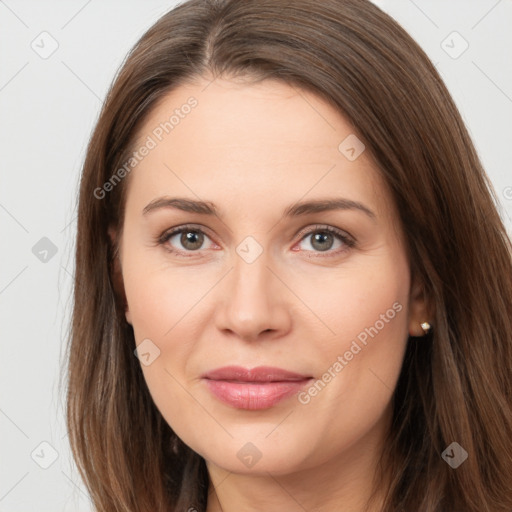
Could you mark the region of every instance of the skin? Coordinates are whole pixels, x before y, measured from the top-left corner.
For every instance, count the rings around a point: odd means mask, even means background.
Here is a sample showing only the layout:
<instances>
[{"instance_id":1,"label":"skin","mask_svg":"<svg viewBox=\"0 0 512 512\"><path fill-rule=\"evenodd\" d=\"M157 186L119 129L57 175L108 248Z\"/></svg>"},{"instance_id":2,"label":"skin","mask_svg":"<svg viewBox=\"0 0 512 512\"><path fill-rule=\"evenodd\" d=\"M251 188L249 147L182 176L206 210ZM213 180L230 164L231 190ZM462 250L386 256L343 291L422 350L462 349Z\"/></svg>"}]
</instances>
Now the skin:
<instances>
[{"instance_id":1,"label":"skin","mask_svg":"<svg viewBox=\"0 0 512 512\"><path fill-rule=\"evenodd\" d=\"M123 232L109 234L120 241L119 272L127 302L126 319L133 326L136 345L149 338L161 352L149 366L140 365L156 406L179 437L206 460L211 482L207 511L333 511L363 511L391 418L390 400L398 378L409 335L424 335L419 323L428 319L421 288L411 277L399 220L389 192L367 150L351 162L337 147L354 129L342 116L320 98L280 82L268 80L255 85L220 78L210 83L206 78L174 89L151 113L138 134L141 142L192 95L199 104L130 172ZM239 410L223 403L210 393L200 375L222 365L275 366L320 379L349 348L358 335L379 320L395 303L402 307L307 404L293 396L264 411ZM300 201L340 197L361 203L374 213L374 218L357 209L335 210L283 219L283 209ZM214 202L219 211L218 217L161 207L143 215L147 204L164 196ZM177 234L163 244L156 242L163 232L189 223L206 234L195 250ZM249 264L235 250L248 235L254 238L263 250L260 256ZM353 248L334 237L315 245L313 236L329 225L356 239ZM262 456L252 467L247 467L236 455L250 441ZM188 254L170 254L166 246ZM381 508L380 494L371 511Z\"/></svg>"}]
</instances>

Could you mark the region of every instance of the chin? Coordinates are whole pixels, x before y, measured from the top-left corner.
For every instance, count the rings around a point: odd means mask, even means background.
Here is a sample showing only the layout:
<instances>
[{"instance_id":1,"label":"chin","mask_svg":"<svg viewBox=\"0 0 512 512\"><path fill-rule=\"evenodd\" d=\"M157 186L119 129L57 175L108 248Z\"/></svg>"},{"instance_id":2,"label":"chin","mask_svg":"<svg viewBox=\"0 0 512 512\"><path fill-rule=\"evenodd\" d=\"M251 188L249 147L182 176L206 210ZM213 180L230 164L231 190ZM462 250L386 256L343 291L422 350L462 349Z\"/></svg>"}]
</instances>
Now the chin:
<instances>
[{"instance_id":1,"label":"chin","mask_svg":"<svg viewBox=\"0 0 512 512\"><path fill-rule=\"evenodd\" d=\"M312 447L311 443L307 444L298 441L292 437L288 437L288 442L265 439L265 436L245 436L241 438L237 437L217 443L210 442L203 448L198 446L195 450L207 461L233 473L240 474L268 476L268 472L274 475L281 475L288 474L301 469L306 469L306 460L311 461L311 454L300 450L301 445Z\"/></svg>"}]
</instances>

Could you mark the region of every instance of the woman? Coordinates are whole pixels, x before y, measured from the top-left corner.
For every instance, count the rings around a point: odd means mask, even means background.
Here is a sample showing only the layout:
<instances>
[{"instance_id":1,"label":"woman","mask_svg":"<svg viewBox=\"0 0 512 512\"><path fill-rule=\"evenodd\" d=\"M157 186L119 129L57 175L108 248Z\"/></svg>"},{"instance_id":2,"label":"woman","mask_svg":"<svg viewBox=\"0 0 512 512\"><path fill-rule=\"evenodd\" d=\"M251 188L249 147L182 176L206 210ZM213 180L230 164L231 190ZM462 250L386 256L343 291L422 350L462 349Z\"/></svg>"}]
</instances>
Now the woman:
<instances>
[{"instance_id":1,"label":"woman","mask_svg":"<svg viewBox=\"0 0 512 512\"><path fill-rule=\"evenodd\" d=\"M348 510L353 511L503 512L512 510L512 400L510 382L512 359L512 278L510 242L498 214L489 182L458 112L436 70L416 43L388 16L366 0L187 1L166 14L142 38L129 55L110 90L88 148L80 187L74 307L69 359L68 425L74 456L98 511Z\"/></svg>"}]
</instances>

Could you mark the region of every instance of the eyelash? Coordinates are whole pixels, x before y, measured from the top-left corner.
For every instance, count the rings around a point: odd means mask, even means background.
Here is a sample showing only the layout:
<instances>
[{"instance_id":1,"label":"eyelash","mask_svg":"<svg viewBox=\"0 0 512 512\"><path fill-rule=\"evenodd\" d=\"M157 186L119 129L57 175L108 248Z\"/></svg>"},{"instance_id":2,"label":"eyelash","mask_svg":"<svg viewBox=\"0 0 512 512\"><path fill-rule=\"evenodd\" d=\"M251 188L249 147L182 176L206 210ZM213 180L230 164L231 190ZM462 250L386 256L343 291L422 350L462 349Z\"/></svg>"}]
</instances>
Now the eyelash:
<instances>
[{"instance_id":1,"label":"eyelash","mask_svg":"<svg viewBox=\"0 0 512 512\"><path fill-rule=\"evenodd\" d=\"M325 225L317 225L312 229L308 230L304 230L299 233L300 237L299 242L303 241L306 237L316 233L328 233L332 234L346 246L335 251L329 250L326 251L324 256L321 251L305 251L308 252L319 252L315 257L331 257L338 256L352 248L356 245L355 239L339 229ZM157 242L160 245L165 245L174 235L186 232L190 232L201 233L210 238L203 230L193 225L184 225L163 233L158 237ZM192 257L201 250L191 251L180 251L166 246L164 249L170 253L186 257Z\"/></svg>"}]
</instances>

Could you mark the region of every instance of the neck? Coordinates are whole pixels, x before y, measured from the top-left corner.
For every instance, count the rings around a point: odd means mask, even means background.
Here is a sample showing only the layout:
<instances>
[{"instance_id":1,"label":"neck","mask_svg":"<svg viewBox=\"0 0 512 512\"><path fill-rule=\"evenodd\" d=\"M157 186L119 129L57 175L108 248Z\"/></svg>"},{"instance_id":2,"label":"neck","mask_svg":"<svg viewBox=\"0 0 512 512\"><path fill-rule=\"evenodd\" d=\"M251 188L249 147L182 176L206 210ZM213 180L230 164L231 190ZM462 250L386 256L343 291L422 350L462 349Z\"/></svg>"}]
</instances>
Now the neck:
<instances>
[{"instance_id":1,"label":"neck","mask_svg":"<svg viewBox=\"0 0 512 512\"><path fill-rule=\"evenodd\" d=\"M206 462L210 479L207 512L237 512L241 510L245 512L280 512L284 510L288 512L303 512L308 509L317 512L331 512L335 510L342 512L382 512L384 500L384 487L378 488L370 501L374 488L374 479L378 477L377 464L383 447L384 437L382 430L378 428L370 432L356 444L342 454L334 454L321 465L302 469L293 473L283 474L267 472L263 473L238 474L223 469L209 461ZM389 475L383 475L385 483Z\"/></svg>"}]
</instances>

